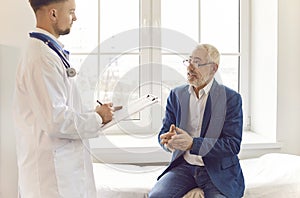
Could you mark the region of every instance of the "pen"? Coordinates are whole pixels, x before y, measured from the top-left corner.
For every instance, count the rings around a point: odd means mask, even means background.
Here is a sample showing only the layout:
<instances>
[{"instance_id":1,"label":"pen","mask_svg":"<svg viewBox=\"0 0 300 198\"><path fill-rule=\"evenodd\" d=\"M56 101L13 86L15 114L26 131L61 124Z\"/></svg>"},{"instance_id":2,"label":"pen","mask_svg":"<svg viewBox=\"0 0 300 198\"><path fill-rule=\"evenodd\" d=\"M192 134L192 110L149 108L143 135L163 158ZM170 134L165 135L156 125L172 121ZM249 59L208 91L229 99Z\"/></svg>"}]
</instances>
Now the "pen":
<instances>
[{"instance_id":1,"label":"pen","mask_svg":"<svg viewBox=\"0 0 300 198\"><path fill-rule=\"evenodd\" d=\"M123 108L121 107L123 106L115 106L114 108L113 106L113 111L117 111ZM97 103L101 105L102 107L103 104L98 100L97 99Z\"/></svg>"}]
</instances>

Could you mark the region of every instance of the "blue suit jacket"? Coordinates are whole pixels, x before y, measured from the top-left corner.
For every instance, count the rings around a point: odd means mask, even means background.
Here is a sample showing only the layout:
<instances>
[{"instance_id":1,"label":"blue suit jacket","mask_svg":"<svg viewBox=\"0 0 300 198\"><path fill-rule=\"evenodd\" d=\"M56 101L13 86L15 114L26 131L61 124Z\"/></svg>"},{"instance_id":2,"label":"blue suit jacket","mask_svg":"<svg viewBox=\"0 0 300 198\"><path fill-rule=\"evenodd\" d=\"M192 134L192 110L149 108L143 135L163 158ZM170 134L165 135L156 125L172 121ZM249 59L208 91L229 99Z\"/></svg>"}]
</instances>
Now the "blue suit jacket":
<instances>
[{"instance_id":1,"label":"blue suit jacket","mask_svg":"<svg viewBox=\"0 0 300 198\"><path fill-rule=\"evenodd\" d=\"M189 153L202 156L205 166L212 181L217 188L226 196L231 198L242 197L244 192L244 179L237 154L239 154L242 137L243 123L242 102L240 94L214 81L208 96L203 119L201 132L200 136L193 139L193 145ZM168 132L171 124L174 124L178 127L186 131L187 123L189 122L188 117L190 94L188 90L189 85L184 85L171 90L171 91L167 101L166 111L161 130L158 137L158 141L160 142L159 136L164 133ZM172 156L172 160L167 169L159 176L160 177L178 164L180 156L184 155L184 151L176 150Z\"/></svg>"}]
</instances>

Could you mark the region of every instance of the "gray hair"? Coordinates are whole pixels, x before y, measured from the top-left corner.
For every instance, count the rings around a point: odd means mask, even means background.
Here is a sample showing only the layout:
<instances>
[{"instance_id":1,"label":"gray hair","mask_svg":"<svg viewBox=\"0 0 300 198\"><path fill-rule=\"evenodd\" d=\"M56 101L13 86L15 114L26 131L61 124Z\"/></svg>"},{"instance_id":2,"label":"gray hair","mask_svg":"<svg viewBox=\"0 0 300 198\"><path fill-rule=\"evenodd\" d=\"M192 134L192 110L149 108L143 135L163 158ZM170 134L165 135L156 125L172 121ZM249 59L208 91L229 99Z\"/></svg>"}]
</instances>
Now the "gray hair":
<instances>
[{"instance_id":1,"label":"gray hair","mask_svg":"<svg viewBox=\"0 0 300 198\"><path fill-rule=\"evenodd\" d=\"M220 59L220 54L216 47L212 46L214 45L208 44L201 44L197 45L196 49L205 49L207 51L208 55L209 62L213 62L218 65L219 65Z\"/></svg>"}]
</instances>

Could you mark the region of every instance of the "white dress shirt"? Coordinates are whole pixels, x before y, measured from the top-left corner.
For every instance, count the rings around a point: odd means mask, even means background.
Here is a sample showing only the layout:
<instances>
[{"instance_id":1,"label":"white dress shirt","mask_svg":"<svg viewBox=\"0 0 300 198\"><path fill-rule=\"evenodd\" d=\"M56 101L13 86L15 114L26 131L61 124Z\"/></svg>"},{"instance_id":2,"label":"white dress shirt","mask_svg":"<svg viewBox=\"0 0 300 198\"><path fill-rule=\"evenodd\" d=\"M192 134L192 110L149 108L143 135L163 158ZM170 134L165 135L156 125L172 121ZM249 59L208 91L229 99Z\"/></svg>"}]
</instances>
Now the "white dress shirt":
<instances>
[{"instance_id":1,"label":"white dress shirt","mask_svg":"<svg viewBox=\"0 0 300 198\"><path fill-rule=\"evenodd\" d=\"M213 80L211 80L203 89L199 90L198 97L197 96L192 86L190 84L189 91L190 95L189 108L189 121L187 125L187 132L193 137L198 137L200 136L203 118L203 116L207 100L211 86L212 86ZM184 159L189 163L194 165L203 166L204 166L204 163L201 156L190 154L190 152L186 151L184 155Z\"/></svg>"}]
</instances>

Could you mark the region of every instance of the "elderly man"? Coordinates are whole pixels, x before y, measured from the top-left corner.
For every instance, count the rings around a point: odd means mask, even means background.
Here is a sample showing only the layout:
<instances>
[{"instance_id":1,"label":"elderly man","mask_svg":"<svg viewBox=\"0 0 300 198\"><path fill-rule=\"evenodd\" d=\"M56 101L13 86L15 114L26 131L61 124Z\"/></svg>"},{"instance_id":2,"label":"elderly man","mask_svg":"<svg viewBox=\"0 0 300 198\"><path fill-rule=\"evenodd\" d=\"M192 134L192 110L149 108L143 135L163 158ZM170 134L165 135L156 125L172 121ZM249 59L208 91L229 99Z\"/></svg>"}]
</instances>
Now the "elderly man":
<instances>
[{"instance_id":1,"label":"elderly man","mask_svg":"<svg viewBox=\"0 0 300 198\"><path fill-rule=\"evenodd\" d=\"M239 198L243 196L244 190L244 179L237 154L239 154L242 137L243 118L242 109L242 102L240 94L218 83L214 78L219 66L220 55L217 49L213 46L209 44L200 44L193 51L188 60L184 61L187 67L187 76L189 85L183 85L171 90L167 103L165 116L161 130L158 137L159 144L167 151L172 152L172 158L171 162L164 172L159 176L158 181L149 194L150 198L169 198L183 197L189 190L196 188L202 188L205 198L220 198L224 197L233 198Z\"/></svg>"}]
</instances>

